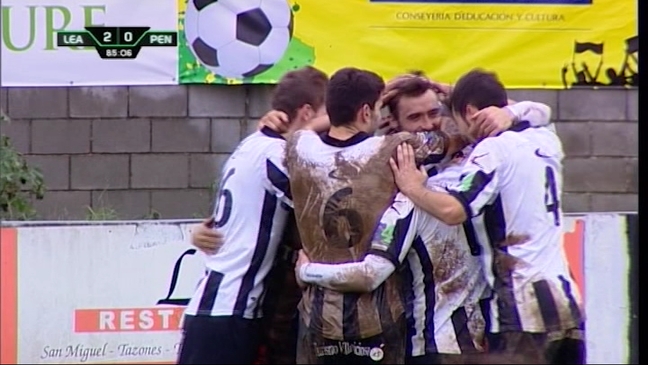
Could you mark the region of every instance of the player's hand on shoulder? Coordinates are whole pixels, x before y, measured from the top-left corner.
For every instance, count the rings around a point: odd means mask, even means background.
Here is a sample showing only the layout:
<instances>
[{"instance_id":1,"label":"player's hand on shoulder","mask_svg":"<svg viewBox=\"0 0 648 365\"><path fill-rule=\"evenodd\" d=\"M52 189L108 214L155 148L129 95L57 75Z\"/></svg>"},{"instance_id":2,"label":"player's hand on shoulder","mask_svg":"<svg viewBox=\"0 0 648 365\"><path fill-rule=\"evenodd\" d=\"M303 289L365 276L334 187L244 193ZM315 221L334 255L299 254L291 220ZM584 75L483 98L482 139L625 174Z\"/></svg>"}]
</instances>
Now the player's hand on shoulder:
<instances>
[{"instance_id":1,"label":"player's hand on shoulder","mask_svg":"<svg viewBox=\"0 0 648 365\"><path fill-rule=\"evenodd\" d=\"M194 228L191 235L191 244L206 254L212 255L217 253L224 243L224 237L220 232L212 228L215 219L212 217L205 220Z\"/></svg>"},{"instance_id":2,"label":"player's hand on shoulder","mask_svg":"<svg viewBox=\"0 0 648 365\"><path fill-rule=\"evenodd\" d=\"M407 196L409 194L416 189L423 187L427 179L427 173L422 165L420 169L416 167L415 156L415 152L412 146L408 143L403 143L397 147L396 154L396 158L391 157L390 163L394 176L395 182L400 191Z\"/></svg>"},{"instance_id":3,"label":"player's hand on shoulder","mask_svg":"<svg viewBox=\"0 0 648 365\"><path fill-rule=\"evenodd\" d=\"M494 136L508 129L512 126L515 116L507 109L492 106L482 109L473 115L474 124L473 125L476 129L475 134L480 137L483 138Z\"/></svg>"},{"instance_id":4,"label":"player's hand on shoulder","mask_svg":"<svg viewBox=\"0 0 648 365\"><path fill-rule=\"evenodd\" d=\"M288 130L289 124L289 119L287 114L281 111L275 110L271 110L264 115L260 120L258 125L258 129L265 127L267 127L274 131L278 133L284 133Z\"/></svg>"}]
</instances>

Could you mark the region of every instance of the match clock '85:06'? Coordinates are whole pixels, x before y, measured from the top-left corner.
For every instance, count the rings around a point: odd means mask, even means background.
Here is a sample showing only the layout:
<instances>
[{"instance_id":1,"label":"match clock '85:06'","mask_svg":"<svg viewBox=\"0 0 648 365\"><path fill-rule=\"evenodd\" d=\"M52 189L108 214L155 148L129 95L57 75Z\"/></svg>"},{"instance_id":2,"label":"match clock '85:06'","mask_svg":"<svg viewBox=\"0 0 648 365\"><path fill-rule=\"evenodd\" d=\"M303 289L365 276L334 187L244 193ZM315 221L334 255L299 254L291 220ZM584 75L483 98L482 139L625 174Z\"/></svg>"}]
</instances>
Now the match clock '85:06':
<instances>
[{"instance_id":1,"label":"match clock '85:06'","mask_svg":"<svg viewBox=\"0 0 648 365\"><path fill-rule=\"evenodd\" d=\"M184 18L184 29L187 45L200 64L217 75L229 78L241 78L255 76L267 70L281 60L292 38L293 24L293 14L287 0L187 0Z\"/></svg>"},{"instance_id":2,"label":"match clock '85:06'","mask_svg":"<svg viewBox=\"0 0 648 365\"><path fill-rule=\"evenodd\" d=\"M130 48L121 48L107 47L103 47L98 50L101 58L108 59L132 59L136 57L138 53L134 49Z\"/></svg>"}]
</instances>

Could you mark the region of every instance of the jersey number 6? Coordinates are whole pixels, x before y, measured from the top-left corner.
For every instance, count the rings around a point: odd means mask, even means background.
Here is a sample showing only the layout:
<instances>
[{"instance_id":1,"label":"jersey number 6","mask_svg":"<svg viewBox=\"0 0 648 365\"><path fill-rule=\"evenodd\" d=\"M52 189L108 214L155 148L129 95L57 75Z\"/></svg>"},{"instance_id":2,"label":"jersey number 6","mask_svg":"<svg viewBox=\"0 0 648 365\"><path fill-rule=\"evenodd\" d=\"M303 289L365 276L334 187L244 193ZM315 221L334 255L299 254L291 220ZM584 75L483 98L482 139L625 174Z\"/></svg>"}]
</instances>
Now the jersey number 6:
<instances>
[{"instance_id":1,"label":"jersey number 6","mask_svg":"<svg viewBox=\"0 0 648 365\"><path fill-rule=\"evenodd\" d=\"M216 199L216 204L214 212L214 216L215 220L214 227L219 228L223 227L228 221L230 217L232 208L233 201L233 197L231 191L225 188L227 182L230 177L235 173L235 169L233 168L227 171L221 182Z\"/></svg>"}]
</instances>

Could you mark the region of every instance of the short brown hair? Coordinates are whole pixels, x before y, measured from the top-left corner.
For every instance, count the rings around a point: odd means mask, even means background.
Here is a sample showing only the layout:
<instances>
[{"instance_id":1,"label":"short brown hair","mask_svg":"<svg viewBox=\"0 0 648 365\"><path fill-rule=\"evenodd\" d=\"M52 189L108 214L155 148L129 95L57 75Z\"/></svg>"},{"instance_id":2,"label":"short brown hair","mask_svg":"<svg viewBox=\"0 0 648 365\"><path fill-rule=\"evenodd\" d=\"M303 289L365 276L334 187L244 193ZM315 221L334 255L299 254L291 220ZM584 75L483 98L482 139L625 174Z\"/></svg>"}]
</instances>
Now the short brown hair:
<instances>
[{"instance_id":1,"label":"short brown hair","mask_svg":"<svg viewBox=\"0 0 648 365\"><path fill-rule=\"evenodd\" d=\"M311 66L307 66L296 70L290 71L283 75L276 87L274 88L271 103L272 109L281 111L287 114L291 120L296 116L298 110L303 106L307 104L316 110L324 105L328 80L328 76L323 72Z\"/></svg>"},{"instance_id":2,"label":"short brown hair","mask_svg":"<svg viewBox=\"0 0 648 365\"><path fill-rule=\"evenodd\" d=\"M495 73L479 69L474 69L464 75L459 79L454 87L449 99L448 104L451 112L458 113L461 117L465 117L467 105L472 105L480 110L490 106L505 107L508 103L508 99L506 90L504 86L500 81Z\"/></svg>"},{"instance_id":3,"label":"short brown hair","mask_svg":"<svg viewBox=\"0 0 648 365\"><path fill-rule=\"evenodd\" d=\"M380 76L371 71L348 67L338 70L331 78L327 92L326 107L330 122L332 126L341 126L353 123L359 110L365 105L374 108L385 86L384 82Z\"/></svg>"},{"instance_id":4,"label":"short brown hair","mask_svg":"<svg viewBox=\"0 0 648 365\"><path fill-rule=\"evenodd\" d=\"M386 102L392 115L396 118L398 118L398 104L402 97L418 97L430 90L437 92L435 87L432 83L421 77L413 77L404 79L397 84L396 89L396 93Z\"/></svg>"}]
</instances>

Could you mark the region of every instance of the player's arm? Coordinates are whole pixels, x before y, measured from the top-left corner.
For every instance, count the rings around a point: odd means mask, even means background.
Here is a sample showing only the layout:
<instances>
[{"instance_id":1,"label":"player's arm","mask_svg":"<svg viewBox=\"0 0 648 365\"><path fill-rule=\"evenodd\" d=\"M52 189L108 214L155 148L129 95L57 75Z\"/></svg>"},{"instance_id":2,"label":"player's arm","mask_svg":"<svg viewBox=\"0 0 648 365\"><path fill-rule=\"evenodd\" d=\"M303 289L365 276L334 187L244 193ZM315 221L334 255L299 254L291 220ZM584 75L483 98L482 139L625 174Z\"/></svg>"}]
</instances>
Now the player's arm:
<instances>
[{"instance_id":1,"label":"player's arm","mask_svg":"<svg viewBox=\"0 0 648 365\"><path fill-rule=\"evenodd\" d=\"M516 102L505 107L505 109L513 115L513 123L515 124L521 121L528 121L532 127L540 127L549 125L551 118L551 109L548 105L541 103L529 101L523 101L519 102Z\"/></svg>"},{"instance_id":2,"label":"player's arm","mask_svg":"<svg viewBox=\"0 0 648 365\"><path fill-rule=\"evenodd\" d=\"M265 173L265 184L267 189L283 202L292 208L293 205L288 174L283 161L284 155L284 150L283 145L275 144L270 150L266 156L265 167L264 165Z\"/></svg>"},{"instance_id":3,"label":"player's arm","mask_svg":"<svg viewBox=\"0 0 648 365\"><path fill-rule=\"evenodd\" d=\"M545 104L528 101L513 103L503 108L493 107L484 108L474 115L474 121L482 136L494 136L513 127L518 123L524 121L528 122L533 127L540 127L550 125L551 108ZM444 136L444 150L442 154L437 156L431 155L425 160L424 164L427 164L446 161L452 156L473 142L465 136L460 134L449 136ZM418 150L417 155L422 154Z\"/></svg>"},{"instance_id":4,"label":"player's arm","mask_svg":"<svg viewBox=\"0 0 648 365\"><path fill-rule=\"evenodd\" d=\"M484 108L473 116L476 125L480 132L479 134L485 136L494 136L513 127L517 122L526 121L533 127L547 126L550 122L551 112L551 108L544 104L528 101L524 101L509 105L503 108L493 107ZM416 145L416 155L423 165L427 165L446 162L456 153L460 151L473 142L463 134L447 135L439 131L434 134L422 133L417 133L418 141ZM430 137L435 135L440 135L442 150L438 148L437 139Z\"/></svg>"},{"instance_id":5,"label":"player's arm","mask_svg":"<svg viewBox=\"0 0 648 365\"><path fill-rule=\"evenodd\" d=\"M296 273L302 282L315 285L342 292L369 292L374 290L384 282L395 270L405 258L416 235L416 229L418 217L412 202L400 193L389 208L385 211L373 236L370 250L363 260L359 262L339 264L306 263L296 268Z\"/></svg>"},{"instance_id":6,"label":"player's arm","mask_svg":"<svg viewBox=\"0 0 648 365\"><path fill-rule=\"evenodd\" d=\"M515 103L502 108L494 106L487 107L480 110L471 117L476 129L475 133L483 138L495 136L507 130L511 129L515 130L517 123L527 123L532 127L541 127L548 126L550 122L551 110L547 105L539 103L527 101L522 102Z\"/></svg>"},{"instance_id":7,"label":"player's arm","mask_svg":"<svg viewBox=\"0 0 648 365\"><path fill-rule=\"evenodd\" d=\"M453 90L454 86L452 84L448 84L434 81L430 80L431 83L435 86L436 92L440 94L440 95L443 99L447 99L451 94ZM512 99L507 99L507 103L510 105L516 103L516 101Z\"/></svg>"},{"instance_id":8,"label":"player's arm","mask_svg":"<svg viewBox=\"0 0 648 365\"><path fill-rule=\"evenodd\" d=\"M397 162L390 160L398 188L420 208L448 225L455 225L460 224L480 213L484 206L491 202L499 191L499 170L501 166L501 160L496 147L497 140L489 138L479 143L468 158L462 170L462 177L458 186L445 192L435 191L429 189L424 185L425 179L417 169L415 165L412 148L405 144L399 147L397 153Z\"/></svg>"},{"instance_id":9,"label":"player's arm","mask_svg":"<svg viewBox=\"0 0 648 365\"><path fill-rule=\"evenodd\" d=\"M546 126L550 124L551 114L551 108L544 104L535 102L527 101L518 102L511 99L507 99L508 106L505 108L515 117L511 122L501 121L499 125L493 125L492 129L502 131L508 129L518 121L527 120L533 127ZM440 83L432 81L436 88L438 93L440 93L442 97L446 98L452 93L453 85ZM452 142L461 145L462 140L458 139ZM460 150L466 145L456 150L455 152Z\"/></svg>"}]
</instances>

